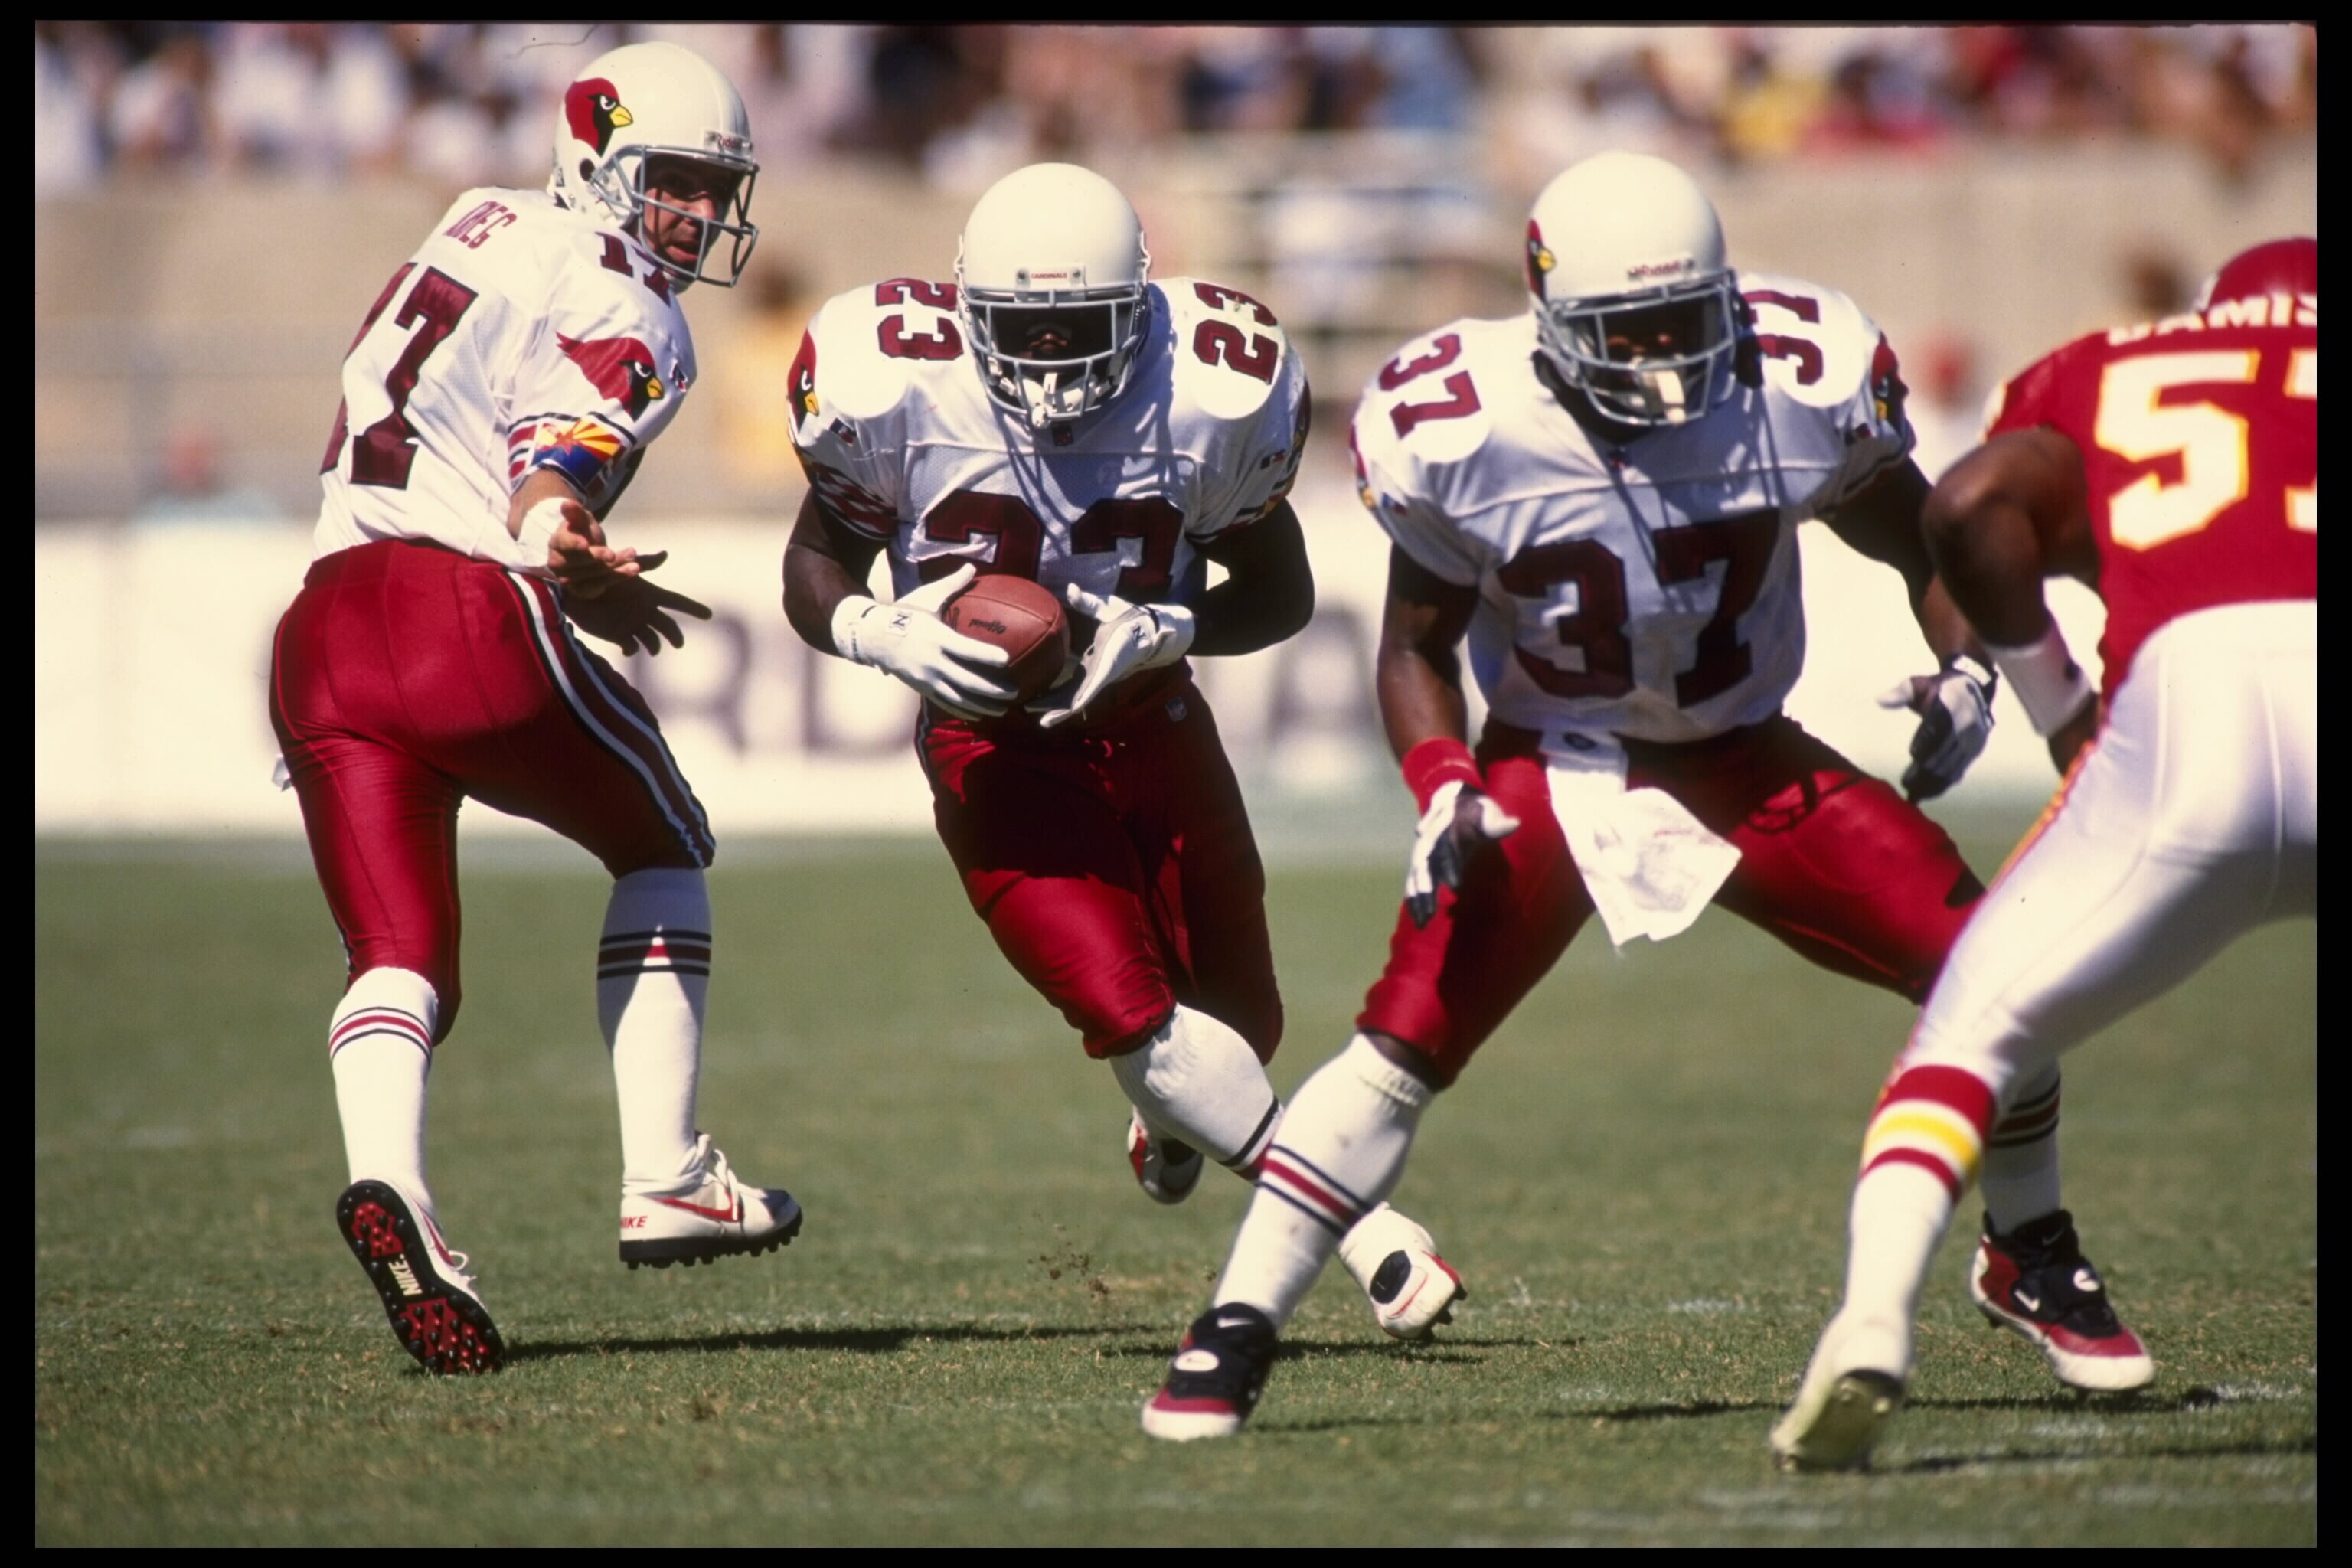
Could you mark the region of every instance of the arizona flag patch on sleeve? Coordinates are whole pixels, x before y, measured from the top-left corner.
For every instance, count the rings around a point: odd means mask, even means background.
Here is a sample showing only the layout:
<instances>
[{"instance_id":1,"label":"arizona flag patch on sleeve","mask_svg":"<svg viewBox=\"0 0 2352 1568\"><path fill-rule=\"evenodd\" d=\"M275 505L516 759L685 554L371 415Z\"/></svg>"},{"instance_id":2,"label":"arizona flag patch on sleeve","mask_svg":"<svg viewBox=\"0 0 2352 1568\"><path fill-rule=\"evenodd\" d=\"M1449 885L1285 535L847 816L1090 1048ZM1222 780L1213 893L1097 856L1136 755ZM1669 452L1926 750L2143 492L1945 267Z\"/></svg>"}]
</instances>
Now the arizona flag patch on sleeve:
<instances>
[{"instance_id":1,"label":"arizona flag patch on sleeve","mask_svg":"<svg viewBox=\"0 0 2352 1568\"><path fill-rule=\"evenodd\" d=\"M551 467L562 473L584 498L594 499L609 483L619 461L630 446L629 437L614 426L594 417L554 416L519 424L509 442L509 479L517 483L530 470Z\"/></svg>"}]
</instances>

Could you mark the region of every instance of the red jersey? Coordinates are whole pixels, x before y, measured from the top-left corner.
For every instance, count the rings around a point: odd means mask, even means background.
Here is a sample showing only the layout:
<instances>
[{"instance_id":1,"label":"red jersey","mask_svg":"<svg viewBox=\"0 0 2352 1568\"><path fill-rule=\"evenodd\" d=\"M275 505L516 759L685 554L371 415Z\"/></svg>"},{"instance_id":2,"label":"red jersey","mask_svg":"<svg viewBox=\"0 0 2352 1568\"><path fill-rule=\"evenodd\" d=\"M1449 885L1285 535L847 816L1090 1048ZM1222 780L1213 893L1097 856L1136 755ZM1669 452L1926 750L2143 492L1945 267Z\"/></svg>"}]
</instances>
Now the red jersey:
<instances>
[{"instance_id":1,"label":"red jersey","mask_svg":"<svg viewBox=\"0 0 2352 1568\"><path fill-rule=\"evenodd\" d=\"M2070 437L2082 454L2100 563L2097 588L2109 614L2102 643L2105 695L2111 698L2141 643L2164 623L2187 613L2227 604L2316 598L2316 297L2280 293L2217 302L2202 312L2083 337L2040 360L2000 390L1986 435L2046 426Z\"/></svg>"}]
</instances>

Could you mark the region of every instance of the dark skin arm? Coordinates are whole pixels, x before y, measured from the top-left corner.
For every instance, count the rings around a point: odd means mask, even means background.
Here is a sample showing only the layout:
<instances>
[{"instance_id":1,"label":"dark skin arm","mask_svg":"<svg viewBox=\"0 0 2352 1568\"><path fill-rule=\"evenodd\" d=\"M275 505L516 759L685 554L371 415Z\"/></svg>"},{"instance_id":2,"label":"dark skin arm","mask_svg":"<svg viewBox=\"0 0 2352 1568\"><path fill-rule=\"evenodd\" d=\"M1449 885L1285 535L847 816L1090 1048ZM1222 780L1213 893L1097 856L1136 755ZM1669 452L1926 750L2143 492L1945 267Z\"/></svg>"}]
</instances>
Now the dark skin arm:
<instances>
[{"instance_id":1,"label":"dark skin arm","mask_svg":"<svg viewBox=\"0 0 2352 1568\"><path fill-rule=\"evenodd\" d=\"M2080 452L2069 438L2045 427L2000 435L1958 461L1936 486L1922 513L1925 545L1956 609L1999 646L2016 647L2038 642L2052 626L2041 584L2047 576L2068 575L2096 587L2098 559ZM2097 703L2091 702L2048 739L2053 763L2063 772L2096 728Z\"/></svg>"},{"instance_id":2,"label":"dark skin arm","mask_svg":"<svg viewBox=\"0 0 2352 1568\"><path fill-rule=\"evenodd\" d=\"M1201 555L1226 569L1227 580L1209 591L1194 607L1196 636L1190 651L1202 657L1246 654L1280 643L1306 627L1315 606L1315 586L1299 520L1286 500L1259 521L1197 545Z\"/></svg>"},{"instance_id":3,"label":"dark skin arm","mask_svg":"<svg viewBox=\"0 0 2352 1568\"><path fill-rule=\"evenodd\" d=\"M1969 621L1937 577L1936 564L1922 536L1921 515L1932 488L1916 462L1906 459L1841 505L1824 520L1842 541L1865 557L1895 568L1903 578L1908 601L1928 646L1939 660L1961 653L1981 660L1986 657Z\"/></svg>"},{"instance_id":4,"label":"dark skin arm","mask_svg":"<svg viewBox=\"0 0 2352 1568\"><path fill-rule=\"evenodd\" d=\"M1457 648L1479 601L1476 587L1454 585L1426 571L1402 551L1392 546L1381 636L1376 658L1376 690L1391 752L1400 760L1415 746L1429 739L1467 740L1467 710Z\"/></svg>"},{"instance_id":5,"label":"dark skin arm","mask_svg":"<svg viewBox=\"0 0 2352 1568\"><path fill-rule=\"evenodd\" d=\"M868 572L883 546L859 534L835 518L812 489L804 498L782 559L783 608L792 626L808 645L828 654L836 652L832 633L832 615L844 598L867 594Z\"/></svg>"},{"instance_id":6,"label":"dark skin arm","mask_svg":"<svg viewBox=\"0 0 2352 1568\"><path fill-rule=\"evenodd\" d=\"M1476 587L1454 585L1428 572L1393 546L1375 671L1378 699L1391 748L1400 760L1415 746L1430 739L1467 740L1467 712L1458 648L1479 599ZM1366 1034L1384 1058L1429 1082L1428 1058L1392 1037L1375 1029ZM1456 826L1463 859L1490 851L1494 842L1479 832L1458 799Z\"/></svg>"}]
</instances>

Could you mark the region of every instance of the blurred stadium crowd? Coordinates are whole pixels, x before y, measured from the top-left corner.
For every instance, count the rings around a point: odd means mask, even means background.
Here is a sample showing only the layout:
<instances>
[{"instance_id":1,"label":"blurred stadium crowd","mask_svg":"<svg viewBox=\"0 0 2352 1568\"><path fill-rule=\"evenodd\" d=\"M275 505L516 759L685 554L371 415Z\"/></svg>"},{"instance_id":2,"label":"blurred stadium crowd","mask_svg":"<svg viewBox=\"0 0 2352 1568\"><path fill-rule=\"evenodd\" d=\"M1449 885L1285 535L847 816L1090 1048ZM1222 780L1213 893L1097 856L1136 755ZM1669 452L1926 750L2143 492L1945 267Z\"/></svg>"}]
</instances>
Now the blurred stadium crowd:
<instances>
[{"instance_id":1,"label":"blurred stadium crowd","mask_svg":"<svg viewBox=\"0 0 2352 1568\"><path fill-rule=\"evenodd\" d=\"M1858 148L1930 149L1951 139L2064 137L2103 132L2193 142L2226 174L2242 171L2269 136L2315 127L2317 42L2312 26L2112 26L1597 28L751 26L548 28L520 24L241 24L37 22L35 173L42 195L84 190L125 171L408 172L446 184L537 182L547 153L541 106L586 58L622 40L677 34L742 82L767 155L792 148L887 160L940 185L978 188L1003 170L1039 158L1099 159L1183 133L1485 130L1507 137L1532 164L1554 168L1593 146L1622 145L1739 163L1829 155Z\"/></svg>"},{"instance_id":2,"label":"blurred stadium crowd","mask_svg":"<svg viewBox=\"0 0 2352 1568\"><path fill-rule=\"evenodd\" d=\"M315 503L312 462L352 321L387 267L456 191L476 184L541 184L560 89L593 56L622 42L667 37L706 54L743 88L764 167L754 216L765 230L744 289L698 295L694 317L711 388L668 443L656 505L703 516L770 516L796 503L799 478L776 390L815 303L864 279L950 262L955 231L976 192L1021 163L1057 157L1097 166L1138 194L1160 275L1207 275L1274 300L1312 364L1328 428L1345 422L1355 390L1406 335L1455 315L1502 316L1522 308L1516 237L1528 196L1562 166L1612 145L1670 156L1709 181L1742 262L1831 279L1864 297L1908 356L1925 456L1947 458L1969 440L1989 377L2059 338L2108 318L2175 310L2234 224L2304 226L2315 195L2317 32L2309 26L1875 27L969 26L36 22L36 516L47 521L302 515ZM1328 441L1309 467L1353 520L1344 442Z\"/></svg>"}]
</instances>

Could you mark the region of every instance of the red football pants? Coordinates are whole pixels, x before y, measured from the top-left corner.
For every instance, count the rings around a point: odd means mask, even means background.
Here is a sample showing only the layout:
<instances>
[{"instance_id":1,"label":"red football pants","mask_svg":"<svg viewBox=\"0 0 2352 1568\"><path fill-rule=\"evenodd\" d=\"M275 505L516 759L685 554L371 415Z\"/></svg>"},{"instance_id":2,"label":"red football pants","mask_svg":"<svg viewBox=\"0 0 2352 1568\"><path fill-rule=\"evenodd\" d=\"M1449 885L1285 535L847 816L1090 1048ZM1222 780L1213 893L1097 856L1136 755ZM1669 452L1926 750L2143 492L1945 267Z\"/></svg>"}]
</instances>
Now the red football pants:
<instances>
[{"instance_id":1,"label":"red football pants","mask_svg":"<svg viewBox=\"0 0 2352 1568\"><path fill-rule=\"evenodd\" d=\"M919 742L933 791L936 824L972 905L1013 967L1078 1029L1088 1056L1118 1055L1160 1027L1181 1003L1233 1026L1264 1060L1276 1048L1284 1023L1264 910L1265 877L1242 799L1207 705L1186 681L1144 711L1078 734L976 727L930 715Z\"/></svg>"},{"instance_id":2,"label":"red football pants","mask_svg":"<svg viewBox=\"0 0 2352 1568\"><path fill-rule=\"evenodd\" d=\"M270 689L272 719L301 807L317 872L346 948L351 976L388 965L421 973L440 994L438 1033L446 1035L460 1003L455 848L457 809L466 797L545 825L593 852L614 877L652 867L707 867L715 848L705 819L643 700L621 677L573 638L551 584L433 545L378 541L317 560L276 632Z\"/></svg>"},{"instance_id":3,"label":"red football pants","mask_svg":"<svg viewBox=\"0 0 2352 1568\"><path fill-rule=\"evenodd\" d=\"M1628 787L1661 787L1742 854L1715 901L1824 967L1923 1000L1982 889L1945 831L1885 784L1865 774L1784 716L1700 742L1669 747L1629 742ZM1479 1046L1555 963L1594 910L1557 824L1535 735L1490 721L1478 751L1488 793L1520 821L1520 828L1478 858L1425 929L1400 911L1387 969L1370 990L1357 1026L1386 1033L1427 1055L1436 1081L1449 1085Z\"/></svg>"}]
</instances>

